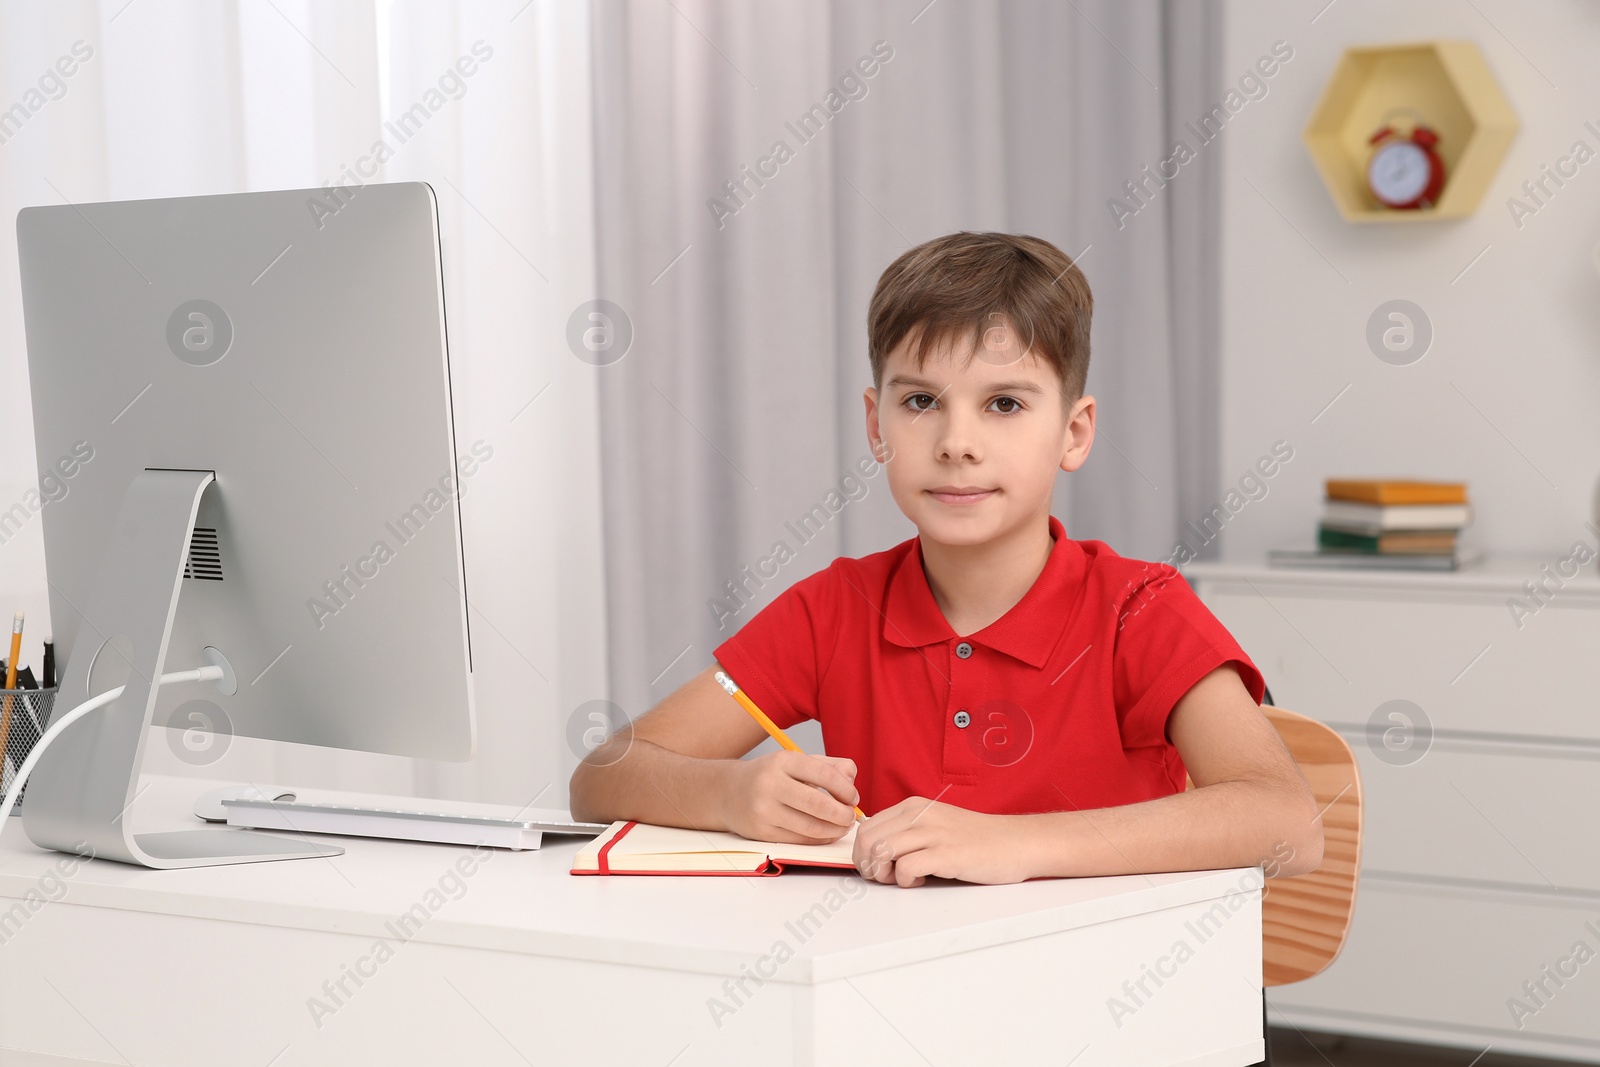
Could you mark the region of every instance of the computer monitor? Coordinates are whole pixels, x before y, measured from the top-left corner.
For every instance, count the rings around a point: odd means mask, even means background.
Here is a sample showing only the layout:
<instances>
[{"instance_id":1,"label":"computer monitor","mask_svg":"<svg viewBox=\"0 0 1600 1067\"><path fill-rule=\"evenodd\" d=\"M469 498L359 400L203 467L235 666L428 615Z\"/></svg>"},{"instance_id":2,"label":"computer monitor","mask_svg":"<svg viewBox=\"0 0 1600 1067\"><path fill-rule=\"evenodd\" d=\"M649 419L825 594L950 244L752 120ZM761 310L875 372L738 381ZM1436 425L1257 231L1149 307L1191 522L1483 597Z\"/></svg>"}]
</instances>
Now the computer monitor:
<instances>
[{"instance_id":1,"label":"computer monitor","mask_svg":"<svg viewBox=\"0 0 1600 1067\"><path fill-rule=\"evenodd\" d=\"M286 742L453 761L470 759L475 742L459 487L477 458L458 454L454 437L436 201L426 183L395 184L26 208L18 214L17 231L38 462L61 472L65 491L42 511L54 641L63 669L56 715L125 681L123 696L68 728L39 760L22 810L26 831L36 844L156 867L177 867L335 853L339 850L229 828L134 834L125 824L149 726L214 721L219 731ZM151 678L211 663L225 666L224 682L150 688Z\"/></svg>"}]
</instances>

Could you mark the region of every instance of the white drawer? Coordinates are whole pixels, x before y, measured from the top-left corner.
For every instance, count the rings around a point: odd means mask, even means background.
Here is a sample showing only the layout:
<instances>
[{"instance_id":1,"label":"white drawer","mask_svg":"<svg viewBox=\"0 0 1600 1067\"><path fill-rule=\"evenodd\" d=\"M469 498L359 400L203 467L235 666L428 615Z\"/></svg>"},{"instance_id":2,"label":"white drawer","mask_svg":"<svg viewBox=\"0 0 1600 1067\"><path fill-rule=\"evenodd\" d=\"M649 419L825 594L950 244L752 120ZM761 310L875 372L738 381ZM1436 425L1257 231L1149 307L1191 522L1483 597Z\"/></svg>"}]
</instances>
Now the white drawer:
<instances>
[{"instance_id":1,"label":"white drawer","mask_svg":"<svg viewBox=\"0 0 1600 1067\"><path fill-rule=\"evenodd\" d=\"M1503 598L1487 594L1429 594L1411 591L1405 600L1384 597L1378 589L1314 589L1287 585L1201 582L1202 597L1262 670L1278 704L1330 723L1364 725L1382 703L1403 698L1421 707L1436 730L1600 740L1600 610L1583 602L1553 602L1517 628Z\"/></svg>"},{"instance_id":2,"label":"white drawer","mask_svg":"<svg viewBox=\"0 0 1600 1067\"><path fill-rule=\"evenodd\" d=\"M1600 747L1586 752L1547 749L1545 755L1532 755L1508 745L1468 744L1439 739L1415 762L1399 766L1379 759L1362 730L1344 732L1357 756L1364 790L1365 814L1362 866L1367 871L1449 880L1464 879L1526 886L1538 890L1580 890L1596 892L1594 915L1600 918L1600 853L1590 821L1600 799ZM1594 982L1600 988L1599 967Z\"/></svg>"},{"instance_id":3,"label":"white drawer","mask_svg":"<svg viewBox=\"0 0 1600 1067\"><path fill-rule=\"evenodd\" d=\"M1500 896L1428 891L1369 884L1361 887L1349 943L1330 969L1314 979L1268 992L1272 1006L1325 1029L1354 1033L1391 1034L1411 1023L1448 1031L1462 1044L1493 1045L1600 1063L1600 908L1545 905ZM1555 967L1582 940L1595 955L1560 987L1548 986L1553 994L1535 1014L1515 1019L1507 1001L1515 997L1534 1007L1522 984L1540 980L1545 966Z\"/></svg>"}]
</instances>

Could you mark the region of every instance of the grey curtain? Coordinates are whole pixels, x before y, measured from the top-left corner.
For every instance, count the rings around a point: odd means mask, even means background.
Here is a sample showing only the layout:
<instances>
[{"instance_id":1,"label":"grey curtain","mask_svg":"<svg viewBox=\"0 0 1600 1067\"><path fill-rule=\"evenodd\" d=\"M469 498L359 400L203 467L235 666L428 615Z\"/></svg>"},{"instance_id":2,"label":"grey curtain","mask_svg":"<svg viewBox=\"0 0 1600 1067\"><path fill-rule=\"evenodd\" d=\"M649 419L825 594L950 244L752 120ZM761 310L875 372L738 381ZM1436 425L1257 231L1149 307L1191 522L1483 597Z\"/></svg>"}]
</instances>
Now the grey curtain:
<instances>
[{"instance_id":1,"label":"grey curtain","mask_svg":"<svg viewBox=\"0 0 1600 1067\"><path fill-rule=\"evenodd\" d=\"M916 534L867 460L861 393L868 384L865 312L878 273L908 246L953 230L1002 230L1040 235L1080 259L1097 297L1089 387L1100 403L1100 434L1088 465L1059 482L1054 505L1072 537L1104 539L1123 555L1167 559L1183 522L1207 512L1216 492L1217 143L1204 145L1167 180L1155 181L1185 123L1218 103L1217 4L1078 0L739 3L734 0L599 1L593 27L599 291L632 325L632 347L599 374L611 698L635 717L709 662L715 646L785 587L836 557L876 552Z\"/></svg>"}]
</instances>

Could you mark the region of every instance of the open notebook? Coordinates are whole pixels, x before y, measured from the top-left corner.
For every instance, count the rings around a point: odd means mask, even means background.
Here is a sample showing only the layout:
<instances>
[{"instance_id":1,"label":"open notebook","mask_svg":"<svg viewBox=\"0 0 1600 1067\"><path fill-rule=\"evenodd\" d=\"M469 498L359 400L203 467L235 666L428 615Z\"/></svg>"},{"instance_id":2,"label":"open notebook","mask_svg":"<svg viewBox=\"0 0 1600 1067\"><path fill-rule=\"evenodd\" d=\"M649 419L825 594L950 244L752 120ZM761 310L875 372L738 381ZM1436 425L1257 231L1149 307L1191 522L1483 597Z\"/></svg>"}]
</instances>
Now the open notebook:
<instances>
[{"instance_id":1,"label":"open notebook","mask_svg":"<svg viewBox=\"0 0 1600 1067\"><path fill-rule=\"evenodd\" d=\"M778 875L788 866L855 868L852 859L856 830L854 826L841 840L825 845L812 845L753 841L732 833L657 826L632 821L615 823L583 847L575 856L571 874L690 875Z\"/></svg>"}]
</instances>

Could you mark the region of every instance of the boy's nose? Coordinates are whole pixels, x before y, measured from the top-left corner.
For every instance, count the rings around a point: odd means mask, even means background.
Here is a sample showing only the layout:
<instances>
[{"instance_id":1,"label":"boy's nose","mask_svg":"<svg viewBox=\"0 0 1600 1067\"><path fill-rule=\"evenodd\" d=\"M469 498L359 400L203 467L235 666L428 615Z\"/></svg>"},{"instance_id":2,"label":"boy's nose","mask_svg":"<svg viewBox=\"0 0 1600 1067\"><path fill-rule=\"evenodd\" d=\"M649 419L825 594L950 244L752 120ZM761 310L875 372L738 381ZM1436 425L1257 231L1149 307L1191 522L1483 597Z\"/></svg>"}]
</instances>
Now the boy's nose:
<instances>
[{"instance_id":1,"label":"boy's nose","mask_svg":"<svg viewBox=\"0 0 1600 1067\"><path fill-rule=\"evenodd\" d=\"M975 461L979 459L980 448L975 426L967 419L951 413L944 422L944 428L938 442L938 452L940 460L955 461L966 459Z\"/></svg>"}]
</instances>

